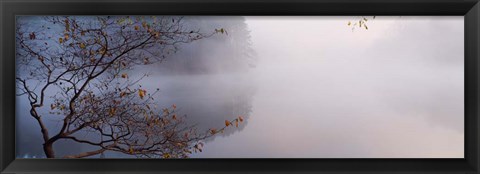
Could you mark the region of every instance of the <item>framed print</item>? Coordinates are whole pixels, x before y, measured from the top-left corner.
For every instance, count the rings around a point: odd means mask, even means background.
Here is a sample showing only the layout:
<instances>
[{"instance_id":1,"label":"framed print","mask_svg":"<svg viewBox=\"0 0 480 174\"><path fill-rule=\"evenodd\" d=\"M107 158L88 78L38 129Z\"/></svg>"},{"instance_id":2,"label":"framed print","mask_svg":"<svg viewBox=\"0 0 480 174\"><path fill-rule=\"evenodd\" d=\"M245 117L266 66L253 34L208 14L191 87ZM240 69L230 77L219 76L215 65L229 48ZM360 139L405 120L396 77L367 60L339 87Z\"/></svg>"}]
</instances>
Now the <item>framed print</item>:
<instances>
[{"instance_id":1,"label":"framed print","mask_svg":"<svg viewBox=\"0 0 480 174\"><path fill-rule=\"evenodd\" d=\"M1 173L267 173L284 172L328 173L333 172L478 173L478 110L479 6L477 0L461 1L446 0L430 1L325 1L321 0L289 1L156 1L1 1L1 66Z\"/></svg>"}]
</instances>

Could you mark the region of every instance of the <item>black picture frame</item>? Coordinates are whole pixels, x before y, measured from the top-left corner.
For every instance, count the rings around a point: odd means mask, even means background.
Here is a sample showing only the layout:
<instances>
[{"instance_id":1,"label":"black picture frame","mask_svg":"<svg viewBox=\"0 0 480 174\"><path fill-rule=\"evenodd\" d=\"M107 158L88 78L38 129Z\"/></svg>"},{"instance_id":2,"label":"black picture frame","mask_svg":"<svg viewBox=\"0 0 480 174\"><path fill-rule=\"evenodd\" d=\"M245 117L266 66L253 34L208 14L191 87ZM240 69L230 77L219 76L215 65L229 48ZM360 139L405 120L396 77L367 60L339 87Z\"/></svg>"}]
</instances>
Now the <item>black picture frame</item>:
<instances>
[{"instance_id":1,"label":"black picture frame","mask_svg":"<svg viewBox=\"0 0 480 174\"><path fill-rule=\"evenodd\" d=\"M368 173L372 172L387 173L479 173L480 162L478 129L480 125L478 112L479 102L479 77L480 7L479 0L200 0L84 0L0 0L1 25L0 94L0 173L183 173L330 173L349 172ZM365 159L240 159L110 159L15 159L15 41L14 36L16 15L286 15L352 15L356 16L365 15L398 15L402 16L419 15L449 15L464 16L465 26L465 147L465 159Z\"/></svg>"}]
</instances>

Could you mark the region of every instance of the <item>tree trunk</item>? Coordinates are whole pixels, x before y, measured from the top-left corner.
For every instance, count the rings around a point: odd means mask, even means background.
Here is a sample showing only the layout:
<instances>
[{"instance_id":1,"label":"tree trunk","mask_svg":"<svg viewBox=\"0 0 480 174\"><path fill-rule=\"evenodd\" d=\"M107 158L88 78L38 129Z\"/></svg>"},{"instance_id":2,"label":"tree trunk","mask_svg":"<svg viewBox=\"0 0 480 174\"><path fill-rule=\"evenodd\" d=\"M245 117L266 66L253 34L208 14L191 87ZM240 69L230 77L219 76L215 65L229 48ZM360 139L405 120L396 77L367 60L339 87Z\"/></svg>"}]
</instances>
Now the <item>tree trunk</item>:
<instances>
[{"instance_id":1,"label":"tree trunk","mask_svg":"<svg viewBox=\"0 0 480 174\"><path fill-rule=\"evenodd\" d=\"M47 158L55 158L55 155L53 149L53 143L49 142L47 142L43 144L43 146L44 152Z\"/></svg>"}]
</instances>

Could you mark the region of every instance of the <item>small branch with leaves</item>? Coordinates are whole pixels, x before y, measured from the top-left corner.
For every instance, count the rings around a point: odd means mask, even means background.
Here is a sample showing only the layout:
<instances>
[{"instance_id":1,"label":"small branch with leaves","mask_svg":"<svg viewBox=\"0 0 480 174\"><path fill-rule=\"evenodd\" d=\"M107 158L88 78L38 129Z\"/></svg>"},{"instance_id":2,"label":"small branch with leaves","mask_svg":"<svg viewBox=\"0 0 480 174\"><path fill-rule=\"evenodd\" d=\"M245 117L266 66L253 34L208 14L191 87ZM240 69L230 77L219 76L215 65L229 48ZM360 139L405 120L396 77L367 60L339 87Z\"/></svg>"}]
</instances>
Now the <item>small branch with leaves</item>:
<instances>
[{"instance_id":1,"label":"small branch with leaves","mask_svg":"<svg viewBox=\"0 0 480 174\"><path fill-rule=\"evenodd\" d=\"M352 32L355 28L359 27L357 28L365 28L363 29L367 30L369 29L367 25L368 20L369 21L368 17L363 16L362 15L358 21L353 21L355 22L349 21L347 24L347 25L352 27ZM373 15L372 20L376 18L376 16L374 16Z\"/></svg>"}]
</instances>

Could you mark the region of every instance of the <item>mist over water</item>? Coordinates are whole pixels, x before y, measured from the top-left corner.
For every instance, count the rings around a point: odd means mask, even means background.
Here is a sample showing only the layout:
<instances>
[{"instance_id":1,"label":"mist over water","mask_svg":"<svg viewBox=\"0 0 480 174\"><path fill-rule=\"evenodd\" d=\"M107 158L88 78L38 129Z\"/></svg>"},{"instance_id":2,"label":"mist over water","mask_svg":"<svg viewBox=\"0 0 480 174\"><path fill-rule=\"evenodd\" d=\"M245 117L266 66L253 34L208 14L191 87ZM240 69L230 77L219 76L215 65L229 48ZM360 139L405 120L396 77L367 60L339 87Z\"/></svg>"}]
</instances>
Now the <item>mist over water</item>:
<instances>
[{"instance_id":1,"label":"mist over water","mask_svg":"<svg viewBox=\"0 0 480 174\"><path fill-rule=\"evenodd\" d=\"M464 100L463 47L463 17L379 17L368 22L369 30L359 29L352 30L346 24L354 17L247 17L247 23L252 32L252 40L259 57L259 61L253 73L257 90L252 102L253 106L248 125L243 131L207 144L204 152L194 157L247 157L262 158L266 157L295 158L372 158L463 157Z\"/></svg>"},{"instance_id":2,"label":"mist over water","mask_svg":"<svg viewBox=\"0 0 480 174\"><path fill-rule=\"evenodd\" d=\"M200 130L223 126L224 121L243 115L247 120L237 128L229 127L224 134L207 140L203 153L192 154L194 158L411 158L463 158L464 148L464 106L463 17L377 17L367 23L369 30L346 26L348 21L358 19L355 17L247 17L235 21L247 26L257 58L254 64L228 63L231 59L221 61L223 57L242 57L217 50L224 43L213 41L201 41L187 46L173 57L181 60L136 69L131 78L146 73L152 73L140 83L148 91L160 90L155 99L161 108L176 104L181 115L186 115L189 124L196 124ZM39 127L23 108L26 100L17 99L17 154L42 155ZM60 142L55 145L61 154L80 152L92 148L74 143ZM228 17L207 18L203 20L228 21ZM107 152L106 157L124 157L126 156ZM181 63L186 60L201 62L199 64ZM49 125L55 127L56 121L50 118ZM195 48L203 50L197 56ZM211 46L213 51L205 51Z\"/></svg>"}]
</instances>

